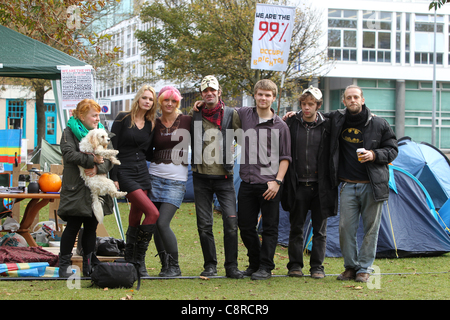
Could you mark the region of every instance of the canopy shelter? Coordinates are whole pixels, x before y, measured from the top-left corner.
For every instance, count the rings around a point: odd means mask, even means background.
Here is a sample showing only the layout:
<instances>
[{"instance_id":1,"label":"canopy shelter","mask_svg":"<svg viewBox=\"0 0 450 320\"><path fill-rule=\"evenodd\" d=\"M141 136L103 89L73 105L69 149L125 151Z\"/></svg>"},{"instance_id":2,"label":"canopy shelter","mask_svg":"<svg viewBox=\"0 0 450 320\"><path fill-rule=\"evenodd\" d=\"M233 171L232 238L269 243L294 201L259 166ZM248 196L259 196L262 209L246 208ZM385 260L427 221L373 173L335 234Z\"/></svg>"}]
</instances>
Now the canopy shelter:
<instances>
[{"instance_id":1,"label":"canopy shelter","mask_svg":"<svg viewBox=\"0 0 450 320\"><path fill-rule=\"evenodd\" d=\"M61 79L61 72L57 67L66 65L73 66L86 66L85 62L81 61L47 45L8 28L0 25L0 37L1 41L0 52L0 77L34 78L56 80Z\"/></svg>"},{"instance_id":2,"label":"canopy shelter","mask_svg":"<svg viewBox=\"0 0 450 320\"><path fill-rule=\"evenodd\" d=\"M75 67L80 66L86 66L86 63L47 45L8 28L4 26L0 25L0 37L1 41L0 50L0 77L34 78L51 80L56 104L58 109L58 114L62 131L65 129L68 118L67 111L62 109L61 98L61 72L60 67L67 66ZM122 237L124 236L119 213L116 201L116 217Z\"/></svg>"}]
</instances>

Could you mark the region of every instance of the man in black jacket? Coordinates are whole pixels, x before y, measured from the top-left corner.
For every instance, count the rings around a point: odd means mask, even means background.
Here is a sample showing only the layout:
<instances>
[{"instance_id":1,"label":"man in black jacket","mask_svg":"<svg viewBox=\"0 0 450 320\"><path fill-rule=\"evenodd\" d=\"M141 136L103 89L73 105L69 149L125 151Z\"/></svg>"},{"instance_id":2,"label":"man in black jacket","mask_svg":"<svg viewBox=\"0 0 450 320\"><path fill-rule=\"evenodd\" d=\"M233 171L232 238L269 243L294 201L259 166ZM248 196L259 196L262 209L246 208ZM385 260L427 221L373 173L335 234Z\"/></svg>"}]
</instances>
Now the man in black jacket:
<instances>
[{"instance_id":1,"label":"man in black jacket","mask_svg":"<svg viewBox=\"0 0 450 320\"><path fill-rule=\"evenodd\" d=\"M325 277L323 262L325 257L327 217L337 214L337 188L332 188L329 168L330 150L330 121L318 112L323 102L321 90L311 86L303 92L300 98L301 111L287 120L291 136L291 153L293 160L285 177L285 182L281 200L284 209L290 211L290 222L291 226L288 250L289 257L288 270L288 275L294 277L303 277L303 230L308 211L311 210L313 233L313 243L310 261L310 272L312 277L319 279Z\"/></svg>"},{"instance_id":2,"label":"man in black jacket","mask_svg":"<svg viewBox=\"0 0 450 320\"><path fill-rule=\"evenodd\" d=\"M343 255L345 271L338 276L337 280L355 280L359 282L367 282L371 271L371 266L375 258L381 217L382 203L389 198L389 172L388 165L397 157L398 149L396 137L387 121L379 117L373 117L370 111L365 105L365 101L362 90L358 86L352 85L345 89L343 100L346 109L340 110L331 114L331 169L333 187L342 183L340 193L340 220L339 227L341 251ZM359 253L356 241L356 234L361 216L364 229L364 238Z\"/></svg>"}]
</instances>

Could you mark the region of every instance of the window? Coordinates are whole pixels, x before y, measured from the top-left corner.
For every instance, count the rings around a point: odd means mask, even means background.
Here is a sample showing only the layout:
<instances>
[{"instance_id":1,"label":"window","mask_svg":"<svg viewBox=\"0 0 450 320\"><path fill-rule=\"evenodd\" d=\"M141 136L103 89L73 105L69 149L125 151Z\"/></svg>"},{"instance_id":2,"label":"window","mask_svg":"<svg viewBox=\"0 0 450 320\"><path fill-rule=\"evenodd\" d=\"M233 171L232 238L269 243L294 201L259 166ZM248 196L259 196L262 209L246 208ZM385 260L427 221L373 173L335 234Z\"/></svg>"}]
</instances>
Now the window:
<instances>
[{"instance_id":1,"label":"window","mask_svg":"<svg viewBox=\"0 0 450 320\"><path fill-rule=\"evenodd\" d=\"M415 17L415 47L414 60L416 64L434 64L434 15L421 15L417 14ZM436 64L443 65L444 39L444 16L437 16L436 23L436 49L437 55L436 60Z\"/></svg>"},{"instance_id":2,"label":"window","mask_svg":"<svg viewBox=\"0 0 450 320\"><path fill-rule=\"evenodd\" d=\"M7 129L14 129L25 128L23 121L24 121L24 117L26 110L26 105L25 100L7 100L7 117L8 121L7 125ZM25 129L23 133L24 135L25 133Z\"/></svg>"},{"instance_id":3,"label":"window","mask_svg":"<svg viewBox=\"0 0 450 320\"><path fill-rule=\"evenodd\" d=\"M356 37L357 19L357 11L351 10L343 10L329 9L328 14L328 57L335 60L342 61L356 61L357 45Z\"/></svg>"},{"instance_id":4,"label":"window","mask_svg":"<svg viewBox=\"0 0 450 320\"><path fill-rule=\"evenodd\" d=\"M392 17L392 12L385 12L363 11L363 46L362 57L364 62L391 62L391 39Z\"/></svg>"}]
</instances>

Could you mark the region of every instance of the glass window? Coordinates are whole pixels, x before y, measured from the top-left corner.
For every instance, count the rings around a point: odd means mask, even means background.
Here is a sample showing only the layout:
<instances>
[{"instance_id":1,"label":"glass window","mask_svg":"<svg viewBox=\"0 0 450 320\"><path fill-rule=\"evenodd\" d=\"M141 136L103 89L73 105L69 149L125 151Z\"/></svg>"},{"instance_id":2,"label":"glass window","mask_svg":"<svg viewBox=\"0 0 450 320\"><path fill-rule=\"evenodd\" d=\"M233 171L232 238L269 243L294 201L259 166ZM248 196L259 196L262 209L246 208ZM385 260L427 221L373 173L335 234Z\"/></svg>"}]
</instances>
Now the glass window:
<instances>
[{"instance_id":1,"label":"glass window","mask_svg":"<svg viewBox=\"0 0 450 320\"><path fill-rule=\"evenodd\" d=\"M356 47L356 31L344 31L344 47Z\"/></svg>"},{"instance_id":2,"label":"glass window","mask_svg":"<svg viewBox=\"0 0 450 320\"><path fill-rule=\"evenodd\" d=\"M375 48L375 37L376 33L374 32L364 32L363 35L363 48Z\"/></svg>"},{"instance_id":3,"label":"glass window","mask_svg":"<svg viewBox=\"0 0 450 320\"><path fill-rule=\"evenodd\" d=\"M328 46L331 47L340 47L340 42L341 38L340 35L341 35L341 31L339 30L328 30Z\"/></svg>"},{"instance_id":4,"label":"glass window","mask_svg":"<svg viewBox=\"0 0 450 320\"><path fill-rule=\"evenodd\" d=\"M356 36L357 20L357 10L346 10L328 9L328 48L329 46L328 54L329 58L341 61L356 61L356 54L357 40Z\"/></svg>"},{"instance_id":5,"label":"glass window","mask_svg":"<svg viewBox=\"0 0 450 320\"><path fill-rule=\"evenodd\" d=\"M363 48L368 49L374 49L372 50L363 50L363 61L368 62L391 62L391 52L386 50L391 50L391 34L393 14L392 12L371 11L363 11Z\"/></svg>"},{"instance_id":6,"label":"glass window","mask_svg":"<svg viewBox=\"0 0 450 320\"><path fill-rule=\"evenodd\" d=\"M390 40L391 34L392 33L380 32L378 34L378 48L381 49L389 49L391 48L390 44Z\"/></svg>"}]
</instances>

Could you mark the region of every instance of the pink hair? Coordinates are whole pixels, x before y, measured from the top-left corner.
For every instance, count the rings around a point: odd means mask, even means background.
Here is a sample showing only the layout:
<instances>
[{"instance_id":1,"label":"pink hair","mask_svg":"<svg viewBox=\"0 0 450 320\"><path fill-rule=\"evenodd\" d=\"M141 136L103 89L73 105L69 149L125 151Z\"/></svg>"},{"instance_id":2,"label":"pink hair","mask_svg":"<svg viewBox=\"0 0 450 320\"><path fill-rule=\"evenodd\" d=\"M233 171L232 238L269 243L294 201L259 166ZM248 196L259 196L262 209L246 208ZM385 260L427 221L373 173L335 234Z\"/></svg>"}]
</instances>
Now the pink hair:
<instances>
[{"instance_id":1,"label":"pink hair","mask_svg":"<svg viewBox=\"0 0 450 320\"><path fill-rule=\"evenodd\" d=\"M182 96L179 91L175 88L171 86L164 86L160 91L158 97L158 99L160 102L166 99L172 98L178 102L181 101L182 97Z\"/></svg>"},{"instance_id":2,"label":"pink hair","mask_svg":"<svg viewBox=\"0 0 450 320\"><path fill-rule=\"evenodd\" d=\"M180 102L182 98L182 97L179 91L175 88L171 86L164 86L160 91L158 95L158 108L160 108L163 101L167 99L172 99L176 101L177 101L176 109L177 107L177 110L180 106Z\"/></svg>"}]
</instances>

